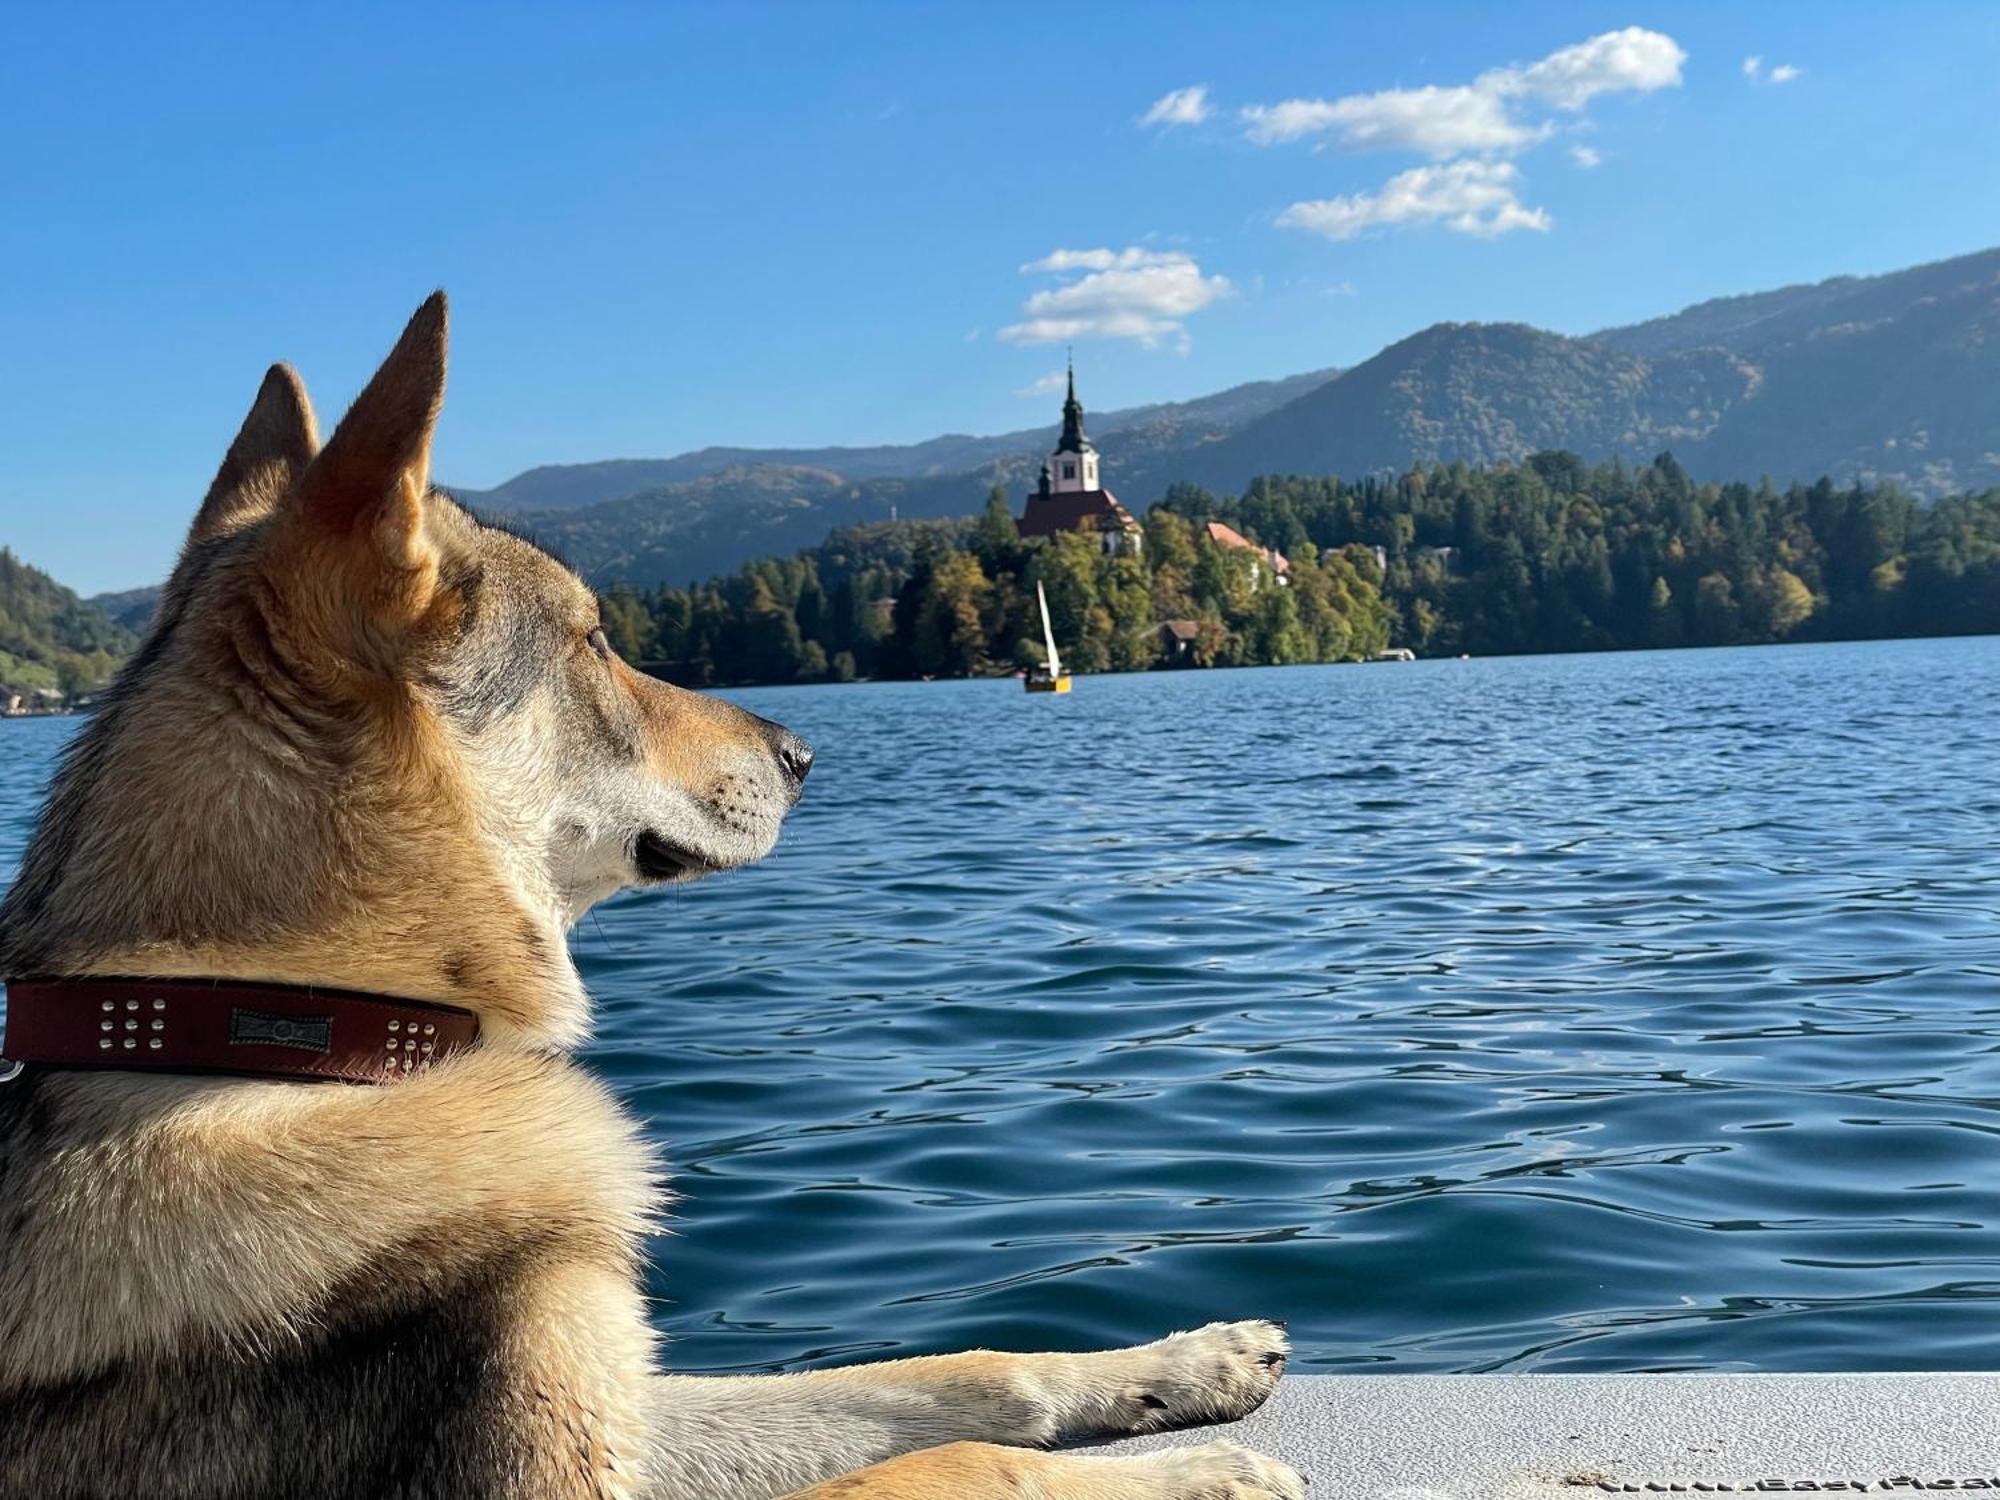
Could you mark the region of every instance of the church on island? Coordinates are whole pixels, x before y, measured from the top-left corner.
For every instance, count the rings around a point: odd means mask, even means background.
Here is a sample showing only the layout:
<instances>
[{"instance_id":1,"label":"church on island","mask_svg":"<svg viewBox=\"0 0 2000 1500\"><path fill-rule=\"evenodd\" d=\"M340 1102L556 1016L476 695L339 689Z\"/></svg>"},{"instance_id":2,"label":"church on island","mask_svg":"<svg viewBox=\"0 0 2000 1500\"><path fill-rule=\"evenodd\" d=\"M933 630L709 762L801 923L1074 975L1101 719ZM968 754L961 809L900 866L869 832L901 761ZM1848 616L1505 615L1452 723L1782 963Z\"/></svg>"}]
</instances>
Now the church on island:
<instances>
[{"instance_id":1,"label":"church on island","mask_svg":"<svg viewBox=\"0 0 2000 1500\"><path fill-rule=\"evenodd\" d=\"M1083 409L1076 394L1073 362L1070 367L1061 434L1055 449L1040 470L1038 489L1029 495L1017 529L1022 539L1047 538L1065 530L1093 534L1105 555L1140 555L1144 535L1138 522L1101 483L1098 452L1083 431Z\"/></svg>"}]
</instances>

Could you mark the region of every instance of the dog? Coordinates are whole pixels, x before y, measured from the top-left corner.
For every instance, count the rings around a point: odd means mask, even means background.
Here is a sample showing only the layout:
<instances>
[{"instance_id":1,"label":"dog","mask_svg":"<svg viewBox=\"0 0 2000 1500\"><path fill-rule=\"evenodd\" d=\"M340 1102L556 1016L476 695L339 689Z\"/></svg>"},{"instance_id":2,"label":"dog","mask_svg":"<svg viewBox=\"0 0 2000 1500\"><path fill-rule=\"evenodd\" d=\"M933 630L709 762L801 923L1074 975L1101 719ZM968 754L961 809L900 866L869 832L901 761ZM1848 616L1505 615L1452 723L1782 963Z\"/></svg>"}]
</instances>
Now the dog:
<instances>
[{"instance_id":1,"label":"dog","mask_svg":"<svg viewBox=\"0 0 2000 1500\"><path fill-rule=\"evenodd\" d=\"M431 488L427 469L447 368L443 294L427 300L323 447L302 383L287 366L271 369L197 513L147 639L67 753L0 917L0 974L11 976L8 1056L24 1063L0 1089L0 1496L55 1500L356 1500L759 1500L763 1497L991 1500L1298 1500L1303 1481L1283 1465L1226 1442L1126 1457L1051 1450L1053 1444L1239 1418L1267 1398L1286 1364L1283 1331L1271 1322L1216 1323L1136 1348L1077 1354L963 1353L781 1375L709 1378L662 1373L639 1277L664 1185L633 1120L570 1055L587 1034L590 1007L565 932L590 905L625 887L696 879L764 857L803 788L813 751L778 724L635 672L608 645L592 592L554 557ZM230 1005L216 1069L158 1067L185 1006L222 1005L244 987L327 1015ZM378 1077L325 1079L336 1026L391 1015ZM35 1052L45 1031L102 1053ZM456 1028L477 1041L432 1048Z\"/></svg>"}]
</instances>

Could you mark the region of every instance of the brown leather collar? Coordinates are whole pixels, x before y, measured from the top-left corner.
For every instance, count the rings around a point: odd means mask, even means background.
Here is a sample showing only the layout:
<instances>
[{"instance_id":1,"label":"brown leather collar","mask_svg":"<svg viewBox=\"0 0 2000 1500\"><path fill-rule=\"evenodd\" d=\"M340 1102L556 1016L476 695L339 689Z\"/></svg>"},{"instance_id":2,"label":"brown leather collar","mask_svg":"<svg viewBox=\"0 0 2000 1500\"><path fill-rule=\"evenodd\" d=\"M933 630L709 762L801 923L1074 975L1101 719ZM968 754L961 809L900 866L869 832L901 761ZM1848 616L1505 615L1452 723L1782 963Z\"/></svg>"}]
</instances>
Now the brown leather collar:
<instances>
[{"instance_id":1,"label":"brown leather collar","mask_svg":"<svg viewBox=\"0 0 2000 1500\"><path fill-rule=\"evenodd\" d=\"M26 978L7 981L7 1018L0 1056L11 1062L49 1066L240 1074L260 1077L324 1079L377 1083L407 1076L477 1043L478 1016L457 1007L311 987L200 979L92 978Z\"/></svg>"}]
</instances>

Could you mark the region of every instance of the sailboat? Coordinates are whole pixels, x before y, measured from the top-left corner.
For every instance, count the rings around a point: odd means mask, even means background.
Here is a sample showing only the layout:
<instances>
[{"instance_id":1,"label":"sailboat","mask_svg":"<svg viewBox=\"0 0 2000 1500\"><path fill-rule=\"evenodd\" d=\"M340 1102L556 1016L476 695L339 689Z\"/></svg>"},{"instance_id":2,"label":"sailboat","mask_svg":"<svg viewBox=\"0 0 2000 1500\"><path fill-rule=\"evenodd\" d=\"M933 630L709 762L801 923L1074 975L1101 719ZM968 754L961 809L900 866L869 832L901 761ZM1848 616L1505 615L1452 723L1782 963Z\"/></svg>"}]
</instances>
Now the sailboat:
<instances>
[{"instance_id":1,"label":"sailboat","mask_svg":"<svg viewBox=\"0 0 2000 1500\"><path fill-rule=\"evenodd\" d=\"M1030 670L1023 681L1026 691L1065 694L1071 692L1072 678L1063 668L1054 640L1045 591L1038 579L1037 593L1046 651L1046 665Z\"/></svg>"}]
</instances>

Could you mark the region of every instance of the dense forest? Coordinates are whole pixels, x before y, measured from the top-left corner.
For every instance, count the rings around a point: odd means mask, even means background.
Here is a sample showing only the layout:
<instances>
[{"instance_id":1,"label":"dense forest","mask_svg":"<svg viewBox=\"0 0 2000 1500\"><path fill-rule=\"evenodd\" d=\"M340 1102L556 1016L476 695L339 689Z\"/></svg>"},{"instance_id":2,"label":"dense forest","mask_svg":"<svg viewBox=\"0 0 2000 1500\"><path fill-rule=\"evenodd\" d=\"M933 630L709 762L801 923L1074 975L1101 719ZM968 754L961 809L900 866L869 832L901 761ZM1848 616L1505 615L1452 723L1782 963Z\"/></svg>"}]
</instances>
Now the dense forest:
<instances>
[{"instance_id":1,"label":"dense forest","mask_svg":"<svg viewBox=\"0 0 2000 1500\"><path fill-rule=\"evenodd\" d=\"M105 685L136 641L131 632L41 571L21 561L8 549L0 546L0 701L15 694L55 693L67 698L95 691Z\"/></svg>"},{"instance_id":2,"label":"dense forest","mask_svg":"<svg viewBox=\"0 0 2000 1500\"><path fill-rule=\"evenodd\" d=\"M1177 485L1147 514L1142 557L1103 557L1090 536L1021 543L998 490L979 520L848 527L793 559L753 562L731 577L690 589L615 590L606 597L607 627L626 656L685 684L960 675L1009 670L1041 659L1033 587L1043 582L1066 661L1083 671L1354 660L1395 644L1426 654L1552 652L2000 631L2000 491L1946 498L1925 507L1893 487L1696 485L1668 454L1636 469L1543 452L1516 466L1423 465L1397 478L1263 478L1237 498ZM1291 560L1289 587L1277 587L1258 553L1216 545L1203 523L1215 519ZM1171 620L1194 625L1179 641L1161 627Z\"/></svg>"},{"instance_id":3,"label":"dense forest","mask_svg":"<svg viewBox=\"0 0 2000 1500\"><path fill-rule=\"evenodd\" d=\"M1838 488L1825 478L1809 486L1695 485L1669 454L1639 468L1588 465L1568 453L1542 453L1517 466L1419 468L1395 479L1264 479L1233 501L1181 487L1164 502L1192 518L1213 514L1270 545L1377 546L1387 561L1383 591L1395 614L1395 641L1425 654L1542 652L2000 632L2000 490L1919 504L1895 486Z\"/></svg>"}]
</instances>

